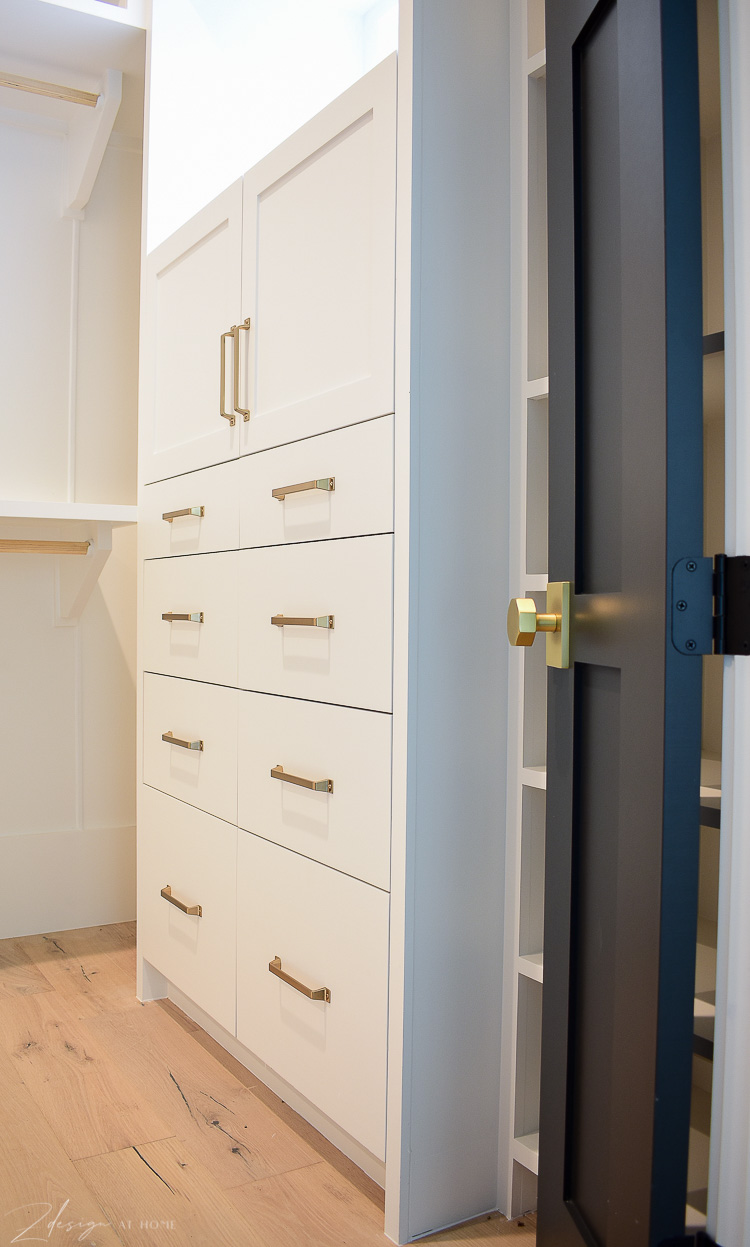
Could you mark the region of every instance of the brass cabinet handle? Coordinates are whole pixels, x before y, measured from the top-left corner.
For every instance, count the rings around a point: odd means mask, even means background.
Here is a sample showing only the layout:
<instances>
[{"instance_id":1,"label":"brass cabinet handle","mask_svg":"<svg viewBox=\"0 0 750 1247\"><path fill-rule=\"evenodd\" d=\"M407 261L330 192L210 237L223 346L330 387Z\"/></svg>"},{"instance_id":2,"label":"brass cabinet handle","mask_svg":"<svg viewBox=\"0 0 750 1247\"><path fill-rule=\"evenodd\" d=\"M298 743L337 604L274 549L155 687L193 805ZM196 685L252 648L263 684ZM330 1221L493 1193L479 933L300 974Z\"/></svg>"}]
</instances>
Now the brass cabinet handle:
<instances>
[{"instance_id":1,"label":"brass cabinet handle","mask_svg":"<svg viewBox=\"0 0 750 1247\"><path fill-rule=\"evenodd\" d=\"M320 490L332 493L335 489L335 477L327 477L272 489L272 498L283 501L286 495L305 491Z\"/></svg>"},{"instance_id":2,"label":"brass cabinet handle","mask_svg":"<svg viewBox=\"0 0 750 1247\"><path fill-rule=\"evenodd\" d=\"M162 514L162 519L170 523L175 519L180 517L187 516L204 517L205 513L205 509L202 505L198 507L190 507L168 512Z\"/></svg>"},{"instance_id":3,"label":"brass cabinet handle","mask_svg":"<svg viewBox=\"0 0 750 1247\"><path fill-rule=\"evenodd\" d=\"M300 982L282 970L281 958L277 956L269 964L268 968L271 973L311 1000L318 1000L331 1003L331 992L327 987L311 988Z\"/></svg>"},{"instance_id":4,"label":"brass cabinet handle","mask_svg":"<svg viewBox=\"0 0 750 1247\"><path fill-rule=\"evenodd\" d=\"M220 355L220 415L229 421L232 428L235 425L236 417L234 413L229 413L224 410L224 405L226 389L226 376L225 343L226 339L231 337L234 341L235 357L237 348L236 333L236 326L232 326L231 330L221 334Z\"/></svg>"},{"instance_id":5,"label":"brass cabinet handle","mask_svg":"<svg viewBox=\"0 0 750 1247\"><path fill-rule=\"evenodd\" d=\"M204 746L203 740L188 741L175 737L171 731L162 734L161 740L185 749L196 751L204 751Z\"/></svg>"},{"instance_id":6,"label":"brass cabinet handle","mask_svg":"<svg viewBox=\"0 0 750 1247\"><path fill-rule=\"evenodd\" d=\"M198 904L190 906L172 895L171 885L168 885L161 889L160 896L177 908L182 912L188 915L202 917L202 906Z\"/></svg>"},{"instance_id":7,"label":"brass cabinet handle","mask_svg":"<svg viewBox=\"0 0 750 1247\"><path fill-rule=\"evenodd\" d=\"M202 624L204 621L204 614L201 610L200 612L184 613L167 612L161 615L162 620L167 622L184 621Z\"/></svg>"},{"instance_id":8,"label":"brass cabinet handle","mask_svg":"<svg viewBox=\"0 0 750 1247\"><path fill-rule=\"evenodd\" d=\"M287 617L282 614L271 616L271 624L277 627L293 626L314 627L332 630L334 629L334 615L325 615L317 617Z\"/></svg>"},{"instance_id":9,"label":"brass cabinet handle","mask_svg":"<svg viewBox=\"0 0 750 1247\"><path fill-rule=\"evenodd\" d=\"M236 412L243 415L244 421L249 421L251 413L249 409L246 409L240 406L240 350L239 331L244 330L249 333L251 326L251 322L250 318L246 318L241 324L232 327L232 333L235 335L234 340L234 407Z\"/></svg>"},{"instance_id":10,"label":"brass cabinet handle","mask_svg":"<svg viewBox=\"0 0 750 1247\"><path fill-rule=\"evenodd\" d=\"M317 780L312 780L290 774L284 771L282 765L278 765L272 768L270 774L272 778L318 792L322 792L333 793L334 788L332 779Z\"/></svg>"}]
</instances>

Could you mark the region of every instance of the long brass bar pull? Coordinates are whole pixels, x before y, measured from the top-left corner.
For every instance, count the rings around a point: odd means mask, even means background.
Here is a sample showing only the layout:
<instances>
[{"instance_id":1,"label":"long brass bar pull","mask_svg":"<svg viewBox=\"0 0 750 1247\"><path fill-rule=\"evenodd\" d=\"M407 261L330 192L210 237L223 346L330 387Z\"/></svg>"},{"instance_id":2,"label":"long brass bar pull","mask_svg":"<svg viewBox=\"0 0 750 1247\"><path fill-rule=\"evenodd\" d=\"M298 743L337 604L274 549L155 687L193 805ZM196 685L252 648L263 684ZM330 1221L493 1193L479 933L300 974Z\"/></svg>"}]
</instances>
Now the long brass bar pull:
<instances>
[{"instance_id":1,"label":"long brass bar pull","mask_svg":"<svg viewBox=\"0 0 750 1247\"><path fill-rule=\"evenodd\" d=\"M287 494L318 490L329 492L335 491L335 477L328 477L272 489L272 498L283 501Z\"/></svg>"},{"instance_id":2,"label":"long brass bar pull","mask_svg":"<svg viewBox=\"0 0 750 1247\"><path fill-rule=\"evenodd\" d=\"M182 621L202 624L204 621L204 613L202 612L182 613L168 612L161 615L162 620L169 622Z\"/></svg>"},{"instance_id":3,"label":"long brass bar pull","mask_svg":"<svg viewBox=\"0 0 750 1247\"><path fill-rule=\"evenodd\" d=\"M318 792L333 793L334 788L332 779L317 780L313 780L293 775L284 771L283 766L279 765L271 769L271 777L277 780Z\"/></svg>"},{"instance_id":4,"label":"long brass bar pull","mask_svg":"<svg viewBox=\"0 0 750 1247\"><path fill-rule=\"evenodd\" d=\"M199 904L190 906L172 895L171 885L168 885L161 889L160 896L177 908L182 912L188 915L202 917L202 906Z\"/></svg>"},{"instance_id":5,"label":"long brass bar pull","mask_svg":"<svg viewBox=\"0 0 750 1247\"><path fill-rule=\"evenodd\" d=\"M311 1000L319 1000L331 1004L331 992L327 987L311 988L286 973L282 968L281 958L277 956L269 964L268 968L271 973Z\"/></svg>"},{"instance_id":6,"label":"long brass bar pull","mask_svg":"<svg viewBox=\"0 0 750 1247\"><path fill-rule=\"evenodd\" d=\"M288 617L280 614L271 617L271 624L277 627L293 626L314 627L332 630L334 629L334 615L325 615L317 617Z\"/></svg>"},{"instance_id":7,"label":"long brass bar pull","mask_svg":"<svg viewBox=\"0 0 750 1247\"><path fill-rule=\"evenodd\" d=\"M226 388L226 350L225 343L227 338L232 338L234 343L235 355L237 347L236 336L236 326L232 326L231 330L221 334L220 359L220 415L229 421L232 428L236 422L236 415L232 412L225 412L224 407Z\"/></svg>"},{"instance_id":8,"label":"long brass bar pull","mask_svg":"<svg viewBox=\"0 0 750 1247\"><path fill-rule=\"evenodd\" d=\"M170 523L177 518L188 516L203 518L205 514L205 509L203 506L184 508L162 514L162 519Z\"/></svg>"},{"instance_id":9,"label":"long brass bar pull","mask_svg":"<svg viewBox=\"0 0 750 1247\"><path fill-rule=\"evenodd\" d=\"M175 737L171 731L162 734L162 741L188 750L199 751L204 751L204 746L203 740L188 741Z\"/></svg>"},{"instance_id":10,"label":"long brass bar pull","mask_svg":"<svg viewBox=\"0 0 750 1247\"><path fill-rule=\"evenodd\" d=\"M245 422L249 421L251 413L249 409L243 408L240 404L240 343L239 332L244 330L249 333L251 325L251 318L247 318L240 324L233 327L233 332L237 331L234 341L234 407L236 412L242 415Z\"/></svg>"}]
</instances>

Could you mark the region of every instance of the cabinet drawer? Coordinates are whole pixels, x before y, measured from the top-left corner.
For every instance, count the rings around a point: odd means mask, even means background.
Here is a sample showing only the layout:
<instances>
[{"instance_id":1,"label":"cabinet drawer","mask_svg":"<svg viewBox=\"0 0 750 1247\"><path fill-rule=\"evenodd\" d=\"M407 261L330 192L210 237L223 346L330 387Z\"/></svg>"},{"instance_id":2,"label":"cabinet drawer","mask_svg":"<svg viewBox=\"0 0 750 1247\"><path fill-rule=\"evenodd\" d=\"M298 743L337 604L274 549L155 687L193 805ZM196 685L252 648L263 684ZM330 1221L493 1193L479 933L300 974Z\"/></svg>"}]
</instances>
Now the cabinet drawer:
<instances>
[{"instance_id":1,"label":"cabinet drawer","mask_svg":"<svg viewBox=\"0 0 750 1247\"><path fill-rule=\"evenodd\" d=\"M239 555L240 688L384 711L391 710L391 672L392 536L374 536L241 551ZM333 619L333 627L271 624L271 618Z\"/></svg>"},{"instance_id":2,"label":"cabinet drawer","mask_svg":"<svg viewBox=\"0 0 750 1247\"><path fill-rule=\"evenodd\" d=\"M237 552L231 552L146 561L144 566L143 619L143 665L145 670L226 685L236 685L237 672ZM196 616L196 619L162 619L164 614Z\"/></svg>"},{"instance_id":3,"label":"cabinet drawer","mask_svg":"<svg viewBox=\"0 0 750 1247\"><path fill-rule=\"evenodd\" d=\"M236 902L235 882L237 828L147 786L140 786L138 849L138 935L141 954L172 982L231 1033L235 1030ZM189 907L201 906L202 915L186 913L160 895L164 888L171 888L172 898Z\"/></svg>"},{"instance_id":4,"label":"cabinet drawer","mask_svg":"<svg viewBox=\"0 0 750 1247\"><path fill-rule=\"evenodd\" d=\"M240 461L241 498L240 521L240 546L251 547L389 532L393 531L393 416L389 416L250 456ZM276 496L287 486L292 487L283 497Z\"/></svg>"},{"instance_id":5,"label":"cabinet drawer","mask_svg":"<svg viewBox=\"0 0 750 1247\"><path fill-rule=\"evenodd\" d=\"M149 785L230 822L236 822L237 802L237 689L150 674L144 674L143 744L143 780ZM170 732L176 741L172 744L162 738Z\"/></svg>"},{"instance_id":6,"label":"cabinet drawer","mask_svg":"<svg viewBox=\"0 0 750 1247\"><path fill-rule=\"evenodd\" d=\"M237 549L239 532L238 463L236 461L145 486L142 492L139 508L141 556L146 559L176 555L203 553Z\"/></svg>"},{"instance_id":7,"label":"cabinet drawer","mask_svg":"<svg viewBox=\"0 0 750 1247\"><path fill-rule=\"evenodd\" d=\"M391 716L381 713L250 693L240 693L239 724L238 821L243 828L387 891L390 870ZM304 786L312 782L322 785L327 779L333 791L317 790ZM272 776L271 771L280 766L288 779Z\"/></svg>"},{"instance_id":8,"label":"cabinet drawer","mask_svg":"<svg viewBox=\"0 0 750 1247\"><path fill-rule=\"evenodd\" d=\"M387 1005L388 894L240 830L238 848L238 1039L378 1158L384 1157ZM269 963L279 957L282 971L310 988L330 990L330 1001L310 999L269 971Z\"/></svg>"}]
</instances>

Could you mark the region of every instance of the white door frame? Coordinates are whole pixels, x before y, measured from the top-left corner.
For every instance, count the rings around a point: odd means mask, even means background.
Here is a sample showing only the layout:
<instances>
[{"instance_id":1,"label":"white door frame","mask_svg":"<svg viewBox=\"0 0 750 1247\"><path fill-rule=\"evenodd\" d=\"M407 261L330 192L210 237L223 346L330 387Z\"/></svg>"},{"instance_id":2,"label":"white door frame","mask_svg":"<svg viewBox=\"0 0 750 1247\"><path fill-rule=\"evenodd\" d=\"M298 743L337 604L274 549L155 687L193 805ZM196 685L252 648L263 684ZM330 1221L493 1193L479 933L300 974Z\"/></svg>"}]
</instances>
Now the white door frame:
<instances>
[{"instance_id":1,"label":"white door frame","mask_svg":"<svg viewBox=\"0 0 750 1247\"><path fill-rule=\"evenodd\" d=\"M721 841L716 1017L708 1229L721 1247L748 1247L750 1235L750 661L743 657L725 659L724 685ZM750 32L750 8L746 0L719 0L722 108L722 144L724 200L725 342L726 394L726 552L731 555L750 552L750 361L747 344L750 340Z\"/></svg>"}]
</instances>

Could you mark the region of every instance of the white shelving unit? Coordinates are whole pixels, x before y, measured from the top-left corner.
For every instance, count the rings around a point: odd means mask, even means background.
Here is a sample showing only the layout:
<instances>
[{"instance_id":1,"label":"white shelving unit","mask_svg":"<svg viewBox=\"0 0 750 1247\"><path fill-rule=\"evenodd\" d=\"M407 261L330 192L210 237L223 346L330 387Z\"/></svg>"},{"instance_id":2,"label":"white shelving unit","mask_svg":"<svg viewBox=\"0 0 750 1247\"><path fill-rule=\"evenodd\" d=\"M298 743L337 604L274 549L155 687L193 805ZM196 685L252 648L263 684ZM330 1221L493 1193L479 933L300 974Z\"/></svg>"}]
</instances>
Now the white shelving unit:
<instances>
[{"instance_id":1,"label":"white shelving unit","mask_svg":"<svg viewBox=\"0 0 750 1247\"><path fill-rule=\"evenodd\" d=\"M508 814L507 824L504 1025L503 1035L505 1099L502 1106L499 1190L505 1193L504 1212L514 1217L535 1207L539 1146L538 1142L543 961L544 850L546 779L546 670L544 646L538 644L510 655ZM547 355L546 132L544 22L544 0L523 0L511 11L511 58L513 183L516 188L513 210L513 253L516 258L511 292L516 330L512 348L513 366L511 424L511 579L507 596L530 595L543 608L547 583L548 371Z\"/></svg>"},{"instance_id":2,"label":"white shelving unit","mask_svg":"<svg viewBox=\"0 0 750 1247\"><path fill-rule=\"evenodd\" d=\"M57 626L71 625L78 622L112 550L112 528L136 523L137 508L133 505L122 505L0 500L0 556L51 557L56 560L54 583L54 619Z\"/></svg>"}]
</instances>

